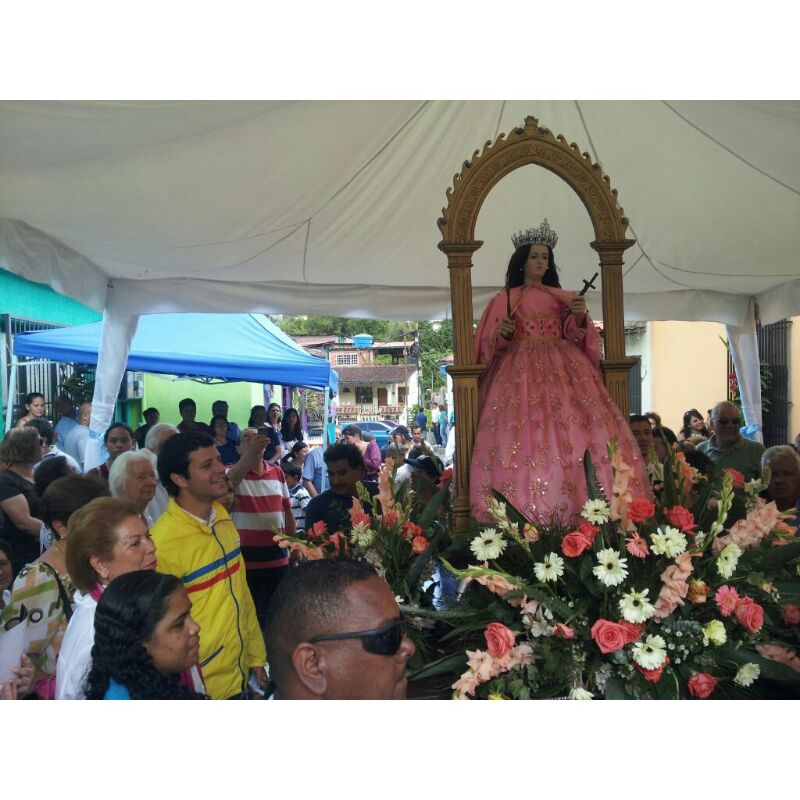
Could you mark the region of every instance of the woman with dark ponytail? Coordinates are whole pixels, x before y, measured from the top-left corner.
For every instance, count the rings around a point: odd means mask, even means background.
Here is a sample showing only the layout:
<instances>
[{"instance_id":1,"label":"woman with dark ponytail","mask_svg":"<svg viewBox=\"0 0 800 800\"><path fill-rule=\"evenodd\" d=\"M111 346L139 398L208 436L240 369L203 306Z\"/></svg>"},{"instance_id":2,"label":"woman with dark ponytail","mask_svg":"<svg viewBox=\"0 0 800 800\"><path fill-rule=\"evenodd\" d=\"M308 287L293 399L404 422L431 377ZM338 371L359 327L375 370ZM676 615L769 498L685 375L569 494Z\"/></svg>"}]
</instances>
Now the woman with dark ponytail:
<instances>
[{"instance_id":1,"label":"woman with dark ponytail","mask_svg":"<svg viewBox=\"0 0 800 800\"><path fill-rule=\"evenodd\" d=\"M89 699L205 699L204 687L197 665L200 628L191 616L191 603L179 578L149 570L124 573L110 583L98 601L94 619L95 631L94 645L91 653L92 665L86 681L85 696Z\"/></svg>"}]
</instances>

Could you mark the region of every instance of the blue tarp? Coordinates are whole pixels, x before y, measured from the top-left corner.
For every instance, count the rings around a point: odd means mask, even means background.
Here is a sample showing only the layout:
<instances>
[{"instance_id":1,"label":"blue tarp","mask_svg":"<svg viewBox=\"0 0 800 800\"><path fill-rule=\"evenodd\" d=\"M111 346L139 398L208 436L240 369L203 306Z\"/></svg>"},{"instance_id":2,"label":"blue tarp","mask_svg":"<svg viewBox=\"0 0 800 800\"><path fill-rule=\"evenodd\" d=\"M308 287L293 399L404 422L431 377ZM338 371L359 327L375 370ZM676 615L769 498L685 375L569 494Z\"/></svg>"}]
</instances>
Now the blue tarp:
<instances>
[{"instance_id":1,"label":"blue tarp","mask_svg":"<svg viewBox=\"0 0 800 800\"><path fill-rule=\"evenodd\" d=\"M318 388L330 387L335 393L338 389L338 375L326 360L310 355L263 314L174 313L141 315L125 369L190 377L203 377ZM97 365L103 322L96 322L72 327L16 334L14 341L14 353L57 361Z\"/></svg>"}]
</instances>

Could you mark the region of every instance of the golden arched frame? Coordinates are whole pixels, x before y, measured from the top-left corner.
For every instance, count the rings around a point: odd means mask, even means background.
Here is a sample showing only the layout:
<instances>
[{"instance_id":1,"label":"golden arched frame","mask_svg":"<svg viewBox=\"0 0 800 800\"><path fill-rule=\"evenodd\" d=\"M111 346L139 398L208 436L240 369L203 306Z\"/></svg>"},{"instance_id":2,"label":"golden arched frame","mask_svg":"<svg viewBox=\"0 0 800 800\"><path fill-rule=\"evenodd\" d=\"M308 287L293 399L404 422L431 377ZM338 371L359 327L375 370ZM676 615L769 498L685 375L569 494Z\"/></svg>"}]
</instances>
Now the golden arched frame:
<instances>
[{"instance_id":1,"label":"golden arched frame","mask_svg":"<svg viewBox=\"0 0 800 800\"><path fill-rule=\"evenodd\" d=\"M575 191L588 211L596 239L589 245L599 253L602 282L602 299L605 345L605 358L602 363L605 382L612 397L626 415L628 406L628 371L637 359L625 357L622 282L623 252L635 242L625 237L628 222L617 202L616 191L611 189L609 179L587 153L581 154L576 144L568 145L563 136L554 137L550 131L539 127L535 117L527 117L523 128L516 128L506 137L503 133L493 142L487 142L482 152L476 151L454 178L453 188L447 190L448 203L438 223L443 238L438 247L447 255L450 278L455 346L455 364L448 369L454 381L454 402L457 421L455 518L457 529L464 530L469 516L469 468L478 420L478 379L484 367L472 363L473 316L471 277L472 255L483 243L474 239L475 228L481 207L492 187L513 170L531 164L546 168L560 177Z\"/></svg>"}]
</instances>

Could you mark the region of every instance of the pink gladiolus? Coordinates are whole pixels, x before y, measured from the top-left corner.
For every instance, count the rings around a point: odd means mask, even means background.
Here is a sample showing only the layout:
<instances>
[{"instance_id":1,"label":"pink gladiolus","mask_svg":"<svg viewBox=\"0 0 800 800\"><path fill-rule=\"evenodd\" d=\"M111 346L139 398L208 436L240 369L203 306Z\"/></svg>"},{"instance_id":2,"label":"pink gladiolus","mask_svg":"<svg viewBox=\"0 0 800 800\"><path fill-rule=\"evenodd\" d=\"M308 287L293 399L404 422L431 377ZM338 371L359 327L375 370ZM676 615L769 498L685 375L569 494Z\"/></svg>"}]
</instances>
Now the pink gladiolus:
<instances>
[{"instance_id":1,"label":"pink gladiolus","mask_svg":"<svg viewBox=\"0 0 800 800\"><path fill-rule=\"evenodd\" d=\"M575 634L572 628L562 623L556 623L551 629L552 635L558 638L568 639L573 639Z\"/></svg>"},{"instance_id":2,"label":"pink gladiolus","mask_svg":"<svg viewBox=\"0 0 800 800\"><path fill-rule=\"evenodd\" d=\"M781 663L800 673L800 658L794 653L782 646L770 642L769 644L757 645L756 649L762 657Z\"/></svg>"},{"instance_id":3,"label":"pink gladiolus","mask_svg":"<svg viewBox=\"0 0 800 800\"><path fill-rule=\"evenodd\" d=\"M484 586L494 593L503 596L509 592L518 588L517 586L509 582L501 575L491 575L489 576L477 576L471 579Z\"/></svg>"},{"instance_id":4,"label":"pink gladiolus","mask_svg":"<svg viewBox=\"0 0 800 800\"><path fill-rule=\"evenodd\" d=\"M655 611L653 617L656 622L660 622L671 614L678 606L683 605L688 592L688 584L687 580L693 569L691 561L691 554L687 551L676 558L674 564L667 567L661 576L663 585L655 605Z\"/></svg>"}]
</instances>

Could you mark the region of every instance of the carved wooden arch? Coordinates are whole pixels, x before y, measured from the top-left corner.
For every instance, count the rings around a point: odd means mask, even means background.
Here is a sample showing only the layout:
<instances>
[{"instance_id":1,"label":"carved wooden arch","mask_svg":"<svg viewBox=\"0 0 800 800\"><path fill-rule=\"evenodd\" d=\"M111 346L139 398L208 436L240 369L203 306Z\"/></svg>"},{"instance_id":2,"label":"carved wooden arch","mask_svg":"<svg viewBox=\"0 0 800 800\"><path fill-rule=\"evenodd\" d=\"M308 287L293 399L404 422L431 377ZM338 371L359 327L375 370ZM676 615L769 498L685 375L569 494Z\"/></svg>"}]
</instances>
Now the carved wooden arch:
<instances>
[{"instance_id":1,"label":"carved wooden arch","mask_svg":"<svg viewBox=\"0 0 800 800\"><path fill-rule=\"evenodd\" d=\"M549 170L563 179L578 195L589 214L596 236L590 246L599 253L602 279L602 298L605 344L605 358L601 365L610 394L626 416L628 408L628 371L637 359L625 357L622 276L623 252L635 242L625 237L628 222L617 202L617 192L611 188L609 179L587 153L581 154L576 144L568 145L565 138L539 126L536 118L528 116L523 127L485 144L482 152L475 150L471 161L465 161L461 173L454 176L453 188L447 190L448 204L438 222L443 238L438 247L447 255L450 277L455 346L455 364L448 369L454 381L454 399L457 422L455 515L457 529L465 530L469 517L469 468L478 420L478 379L485 367L472 363L473 315L471 277L472 255L483 243L473 238L479 211L491 189L505 176L517 168L533 164Z\"/></svg>"}]
</instances>

